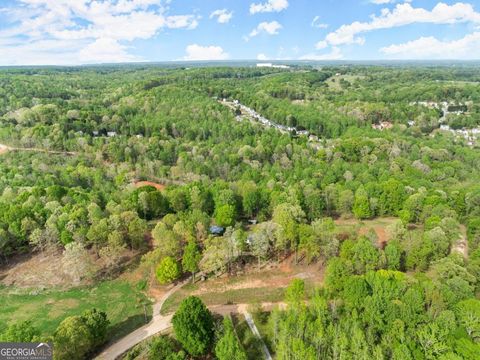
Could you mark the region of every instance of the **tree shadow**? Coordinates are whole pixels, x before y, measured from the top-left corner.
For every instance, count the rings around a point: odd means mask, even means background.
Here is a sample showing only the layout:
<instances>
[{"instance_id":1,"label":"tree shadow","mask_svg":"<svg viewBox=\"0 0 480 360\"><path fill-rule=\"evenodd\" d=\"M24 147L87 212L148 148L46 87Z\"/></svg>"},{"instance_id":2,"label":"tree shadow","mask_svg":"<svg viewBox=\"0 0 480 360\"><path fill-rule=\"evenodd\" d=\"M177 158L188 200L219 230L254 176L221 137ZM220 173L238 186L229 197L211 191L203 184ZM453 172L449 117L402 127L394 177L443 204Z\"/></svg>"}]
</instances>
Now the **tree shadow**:
<instances>
[{"instance_id":1,"label":"tree shadow","mask_svg":"<svg viewBox=\"0 0 480 360\"><path fill-rule=\"evenodd\" d=\"M145 314L137 314L130 317L119 323L110 326L108 333L109 335L108 339L108 343L112 343L127 335L133 331L137 329L151 321L152 316L147 314L147 322L145 322Z\"/></svg>"}]
</instances>

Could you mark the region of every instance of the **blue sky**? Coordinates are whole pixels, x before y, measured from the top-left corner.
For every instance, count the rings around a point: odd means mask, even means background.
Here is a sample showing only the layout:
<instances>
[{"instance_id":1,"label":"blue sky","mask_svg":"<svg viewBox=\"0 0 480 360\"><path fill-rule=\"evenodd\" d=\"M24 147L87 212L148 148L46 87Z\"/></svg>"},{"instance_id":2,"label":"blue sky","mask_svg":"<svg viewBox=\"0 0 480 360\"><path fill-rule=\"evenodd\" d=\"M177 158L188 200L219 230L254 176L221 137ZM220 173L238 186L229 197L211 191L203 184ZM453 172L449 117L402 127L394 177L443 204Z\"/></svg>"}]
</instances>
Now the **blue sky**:
<instances>
[{"instance_id":1,"label":"blue sky","mask_svg":"<svg viewBox=\"0 0 480 360\"><path fill-rule=\"evenodd\" d=\"M480 1L387 0L0 0L0 65L78 64L144 61L209 60L248 59L271 60L303 59L322 60L433 59L480 59Z\"/></svg>"}]
</instances>

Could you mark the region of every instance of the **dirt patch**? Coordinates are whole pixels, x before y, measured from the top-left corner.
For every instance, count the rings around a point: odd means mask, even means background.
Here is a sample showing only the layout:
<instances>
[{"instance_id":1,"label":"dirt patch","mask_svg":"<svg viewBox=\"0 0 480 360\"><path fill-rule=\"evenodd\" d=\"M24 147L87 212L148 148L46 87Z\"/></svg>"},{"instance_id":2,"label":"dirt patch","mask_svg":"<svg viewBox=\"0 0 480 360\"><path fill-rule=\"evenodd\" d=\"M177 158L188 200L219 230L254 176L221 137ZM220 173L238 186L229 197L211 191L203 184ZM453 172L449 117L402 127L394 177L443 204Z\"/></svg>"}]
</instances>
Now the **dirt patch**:
<instances>
[{"instance_id":1,"label":"dirt patch","mask_svg":"<svg viewBox=\"0 0 480 360\"><path fill-rule=\"evenodd\" d=\"M364 226L366 227L361 227L359 231L359 235L363 236L367 236L372 229L375 233L377 237L377 245L381 248L383 249L390 238L390 236L387 232L384 227L380 226L376 226L370 227Z\"/></svg>"},{"instance_id":2,"label":"dirt patch","mask_svg":"<svg viewBox=\"0 0 480 360\"><path fill-rule=\"evenodd\" d=\"M390 236L387 232L384 227L380 227L378 226L374 228L374 229L377 235L379 245L382 245L382 247L390 240Z\"/></svg>"},{"instance_id":3,"label":"dirt patch","mask_svg":"<svg viewBox=\"0 0 480 360\"><path fill-rule=\"evenodd\" d=\"M165 185L149 181L138 181L134 183L135 187L138 188L146 186L151 186L156 188L157 190L162 191L167 187Z\"/></svg>"},{"instance_id":4,"label":"dirt patch","mask_svg":"<svg viewBox=\"0 0 480 360\"><path fill-rule=\"evenodd\" d=\"M9 150L7 146L0 144L0 155L5 153L9 151L7 150Z\"/></svg>"},{"instance_id":5,"label":"dirt patch","mask_svg":"<svg viewBox=\"0 0 480 360\"><path fill-rule=\"evenodd\" d=\"M353 218L343 219L345 218L336 219L335 223L339 230L344 230L347 228L355 229L358 234L362 236L366 236L372 229L375 233L377 238L377 243L379 247L384 248L387 243L390 239L390 235L387 230L387 227L392 224L398 220L396 218L384 217L386 218L381 218L369 220L365 220L361 221Z\"/></svg>"},{"instance_id":6,"label":"dirt patch","mask_svg":"<svg viewBox=\"0 0 480 360\"><path fill-rule=\"evenodd\" d=\"M271 264L259 270L255 268L247 270L244 274L231 277L227 275L201 283L198 288L191 294L198 295L214 292L223 292L248 289L275 288L284 288L288 286L292 280L297 278L313 284L318 285L323 282L324 274L324 269L322 265L318 264L307 265L303 264L294 264L294 256L290 256L279 264Z\"/></svg>"},{"instance_id":7,"label":"dirt patch","mask_svg":"<svg viewBox=\"0 0 480 360\"><path fill-rule=\"evenodd\" d=\"M465 259L468 259L468 251L467 230L465 225L461 225L460 228L460 236L458 240L454 243L451 249L451 252L457 252L461 254Z\"/></svg>"}]
</instances>

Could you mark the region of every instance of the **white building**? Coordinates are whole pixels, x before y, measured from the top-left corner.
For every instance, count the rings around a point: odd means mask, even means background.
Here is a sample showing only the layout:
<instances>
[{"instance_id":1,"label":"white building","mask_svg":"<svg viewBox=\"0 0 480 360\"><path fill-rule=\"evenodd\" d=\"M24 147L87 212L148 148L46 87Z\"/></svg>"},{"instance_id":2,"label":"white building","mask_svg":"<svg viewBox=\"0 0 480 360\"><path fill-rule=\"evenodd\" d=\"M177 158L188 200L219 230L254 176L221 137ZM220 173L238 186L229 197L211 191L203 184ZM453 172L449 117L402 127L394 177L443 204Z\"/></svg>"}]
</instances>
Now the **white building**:
<instances>
[{"instance_id":1,"label":"white building","mask_svg":"<svg viewBox=\"0 0 480 360\"><path fill-rule=\"evenodd\" d=\"M287 65L277 65L270 63L257 63L256 66L262 68L275 68L284 69L288 69L291 68Z\"/></svg>"}]
</instances>

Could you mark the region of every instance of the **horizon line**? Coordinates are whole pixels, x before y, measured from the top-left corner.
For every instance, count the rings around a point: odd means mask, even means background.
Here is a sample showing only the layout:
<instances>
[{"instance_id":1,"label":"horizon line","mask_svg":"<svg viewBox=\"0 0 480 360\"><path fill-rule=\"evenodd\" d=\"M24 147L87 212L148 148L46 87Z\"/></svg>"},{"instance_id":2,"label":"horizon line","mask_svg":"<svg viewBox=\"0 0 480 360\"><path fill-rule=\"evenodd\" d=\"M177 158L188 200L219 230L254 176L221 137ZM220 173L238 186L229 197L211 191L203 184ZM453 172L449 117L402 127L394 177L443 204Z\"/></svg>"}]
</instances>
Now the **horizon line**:
<instances>
[{"instance_id":1,"label":"horizon line","mask_svg":"<svg viewBox=\"0 0 480 360\"><path fill-rule=\"evenodd\" d=\"M106 66L150 65L161 64L207 64L211 63L222 64L239 62L243 62L260 64L277 63L288 64L317 63L331 64L340 63L426 63L480 63L480 58L478 59L334 59L330 60L302 59L264 59L260 60L256 59L236 59L214 60L170 60L148 61L117 62L95 63L69 64L20 64L0 65L0 68L55 67L83 67Z\"/></svg>"}]
</instances>

